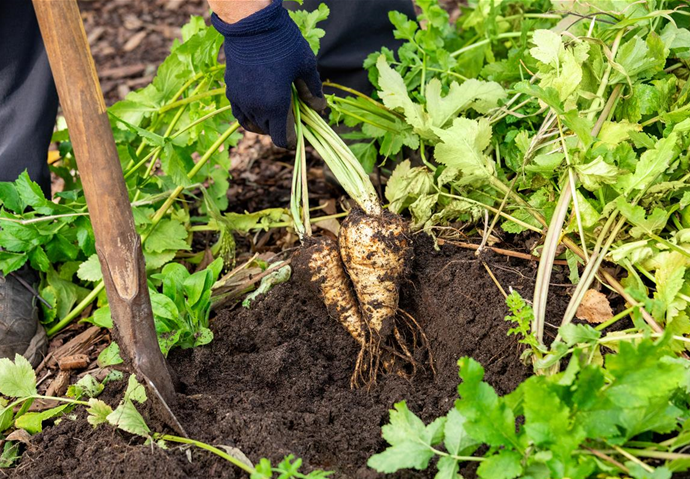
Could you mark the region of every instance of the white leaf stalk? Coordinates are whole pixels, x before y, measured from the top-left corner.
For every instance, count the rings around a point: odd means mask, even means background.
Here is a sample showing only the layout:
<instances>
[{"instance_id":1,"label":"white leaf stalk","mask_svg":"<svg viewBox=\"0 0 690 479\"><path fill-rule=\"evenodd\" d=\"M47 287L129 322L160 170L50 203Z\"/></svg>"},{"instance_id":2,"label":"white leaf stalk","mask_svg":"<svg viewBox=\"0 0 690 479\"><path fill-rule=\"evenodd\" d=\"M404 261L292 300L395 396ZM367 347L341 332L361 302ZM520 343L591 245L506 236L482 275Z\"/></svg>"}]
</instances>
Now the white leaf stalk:
<instances>
[{"instance_id":1,"label":"white leaf stalk","mask_svg":"<svg viewBox=\"0 0 690 479\"><path fill-rule=\"evenodd\" d=\"M358 160L344 142L316 112L301 101L299 103L304 136L320 155L331 170L340 184L350 197L370 216L380 216L383 211L376 191L369 177Z\"/></svg>"}]
</instances>

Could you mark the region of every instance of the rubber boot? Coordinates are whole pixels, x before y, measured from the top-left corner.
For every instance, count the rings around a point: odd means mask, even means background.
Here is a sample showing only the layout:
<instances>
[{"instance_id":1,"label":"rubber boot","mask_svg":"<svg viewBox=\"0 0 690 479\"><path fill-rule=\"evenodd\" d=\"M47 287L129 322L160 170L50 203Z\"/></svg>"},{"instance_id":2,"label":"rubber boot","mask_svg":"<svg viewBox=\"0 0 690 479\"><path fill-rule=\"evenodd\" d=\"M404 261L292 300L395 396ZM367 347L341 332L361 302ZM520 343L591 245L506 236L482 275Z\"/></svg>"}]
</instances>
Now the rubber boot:
<instances>
[{"instance_id":1,"label":"rubber boot","mask_svg":"<svg viewBox=\"0 0 690 479\"><path fill-rule=\"evenodd\" d=\"M46 333L39 321L39 314L36 295L25 285L33 285L37 279L34 272L25 267L21 270L9 276L0 275L0 358L8 358L13 360L16 354L23 355L35 368L42 361L47 350L48 342Z\"/></svg>"}]
</instances>

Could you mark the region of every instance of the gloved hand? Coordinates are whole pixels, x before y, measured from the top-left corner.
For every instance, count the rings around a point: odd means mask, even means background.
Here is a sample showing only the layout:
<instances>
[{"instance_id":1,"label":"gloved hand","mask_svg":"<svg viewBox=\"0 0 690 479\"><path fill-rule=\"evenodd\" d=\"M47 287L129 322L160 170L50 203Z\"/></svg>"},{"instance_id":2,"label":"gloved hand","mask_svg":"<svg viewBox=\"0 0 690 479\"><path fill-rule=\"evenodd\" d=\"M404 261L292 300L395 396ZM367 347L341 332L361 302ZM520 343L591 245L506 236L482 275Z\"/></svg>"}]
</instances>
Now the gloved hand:
<instances>
[{"instance_id":1,"label":"gloved hand","mask_svg":"<svg viewBox=\"0 0 690 479\"><path fill-rule=\"evenodd\" d=\"M234 115L244 128L255 133L269 134L276 145L285 148L295 148L296 138L292 106L292 85L294 81L300 98L317 111L325 110L326 104L317 68L316 58L308 44L282 4L282 0L273 0L271 5L233 24L224 23L215 13L211 16L213 25L225 38L224 48L227 60L225 77L227 96L231 103Z\"/></svg>"}]
</instances>

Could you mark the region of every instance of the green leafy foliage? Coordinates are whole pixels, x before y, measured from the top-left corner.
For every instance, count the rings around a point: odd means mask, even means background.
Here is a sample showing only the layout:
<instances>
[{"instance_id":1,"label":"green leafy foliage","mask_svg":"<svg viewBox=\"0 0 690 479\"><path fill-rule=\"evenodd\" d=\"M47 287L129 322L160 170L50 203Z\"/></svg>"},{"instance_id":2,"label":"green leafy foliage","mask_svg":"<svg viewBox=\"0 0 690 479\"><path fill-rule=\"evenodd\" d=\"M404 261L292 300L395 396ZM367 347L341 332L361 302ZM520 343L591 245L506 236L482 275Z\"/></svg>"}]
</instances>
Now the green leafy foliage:
<instances>
[{"instance_id":1,"label":"green leafy foliage","mask_svg":"<svg viewBox=\"0 0 690 479\"><path fill-rule=\"evenodd\" d=\"M118 407L110 413L106 415L105 419L108 423L117 428L135 435L146 437L150 436L150 430L144 419L135 407L134 403L144 403L147 399L146 393L144 387L139 383L134 375L130 375L128 385L123 398ZM89 422L95 426L103 422L103 415L107 413L108 409L105 404L97 404L90 401L89 406L90 406L89 413L93 418Z\"/></svg>"},{"instance_id":2,"label":"green leafy foliage","mask_svg":"<svg viewBox=\"0 0 690 479\"><path fill-rule=\"evenodd\" d=\"M211 288L218 278L223 266L223 258L218 258L206 269L192 274L182 265L175 263L171 263L165 266L159 274L155 274L150 277L162 281L162 294L154 290L150 291L155 323L161 349L165 355L175 346L189 348L209 343L214 337L208 326L211 303Z\"/></svg>"},{"instance_id":3,"label":"green leafy foliage","mask_svg":"<svg viewBox=\"0 0 690 479\"><path fill-rule=\"evenodd\" d=\"M16 355L14 362L7 358L0 358L0 394L10 397L28 397L36 394L36 379L34 371L29 362L22 355Z\"/></svg>"},{"instance_id":4,"label":"green leafy foliage","mask_svg":"<svg viewBox=\"0 0 690 479\"><path fill-rule=\"evenodd\" d=\"M322 3L316 10L310 12L305 10L289 11L290 16L297 25L310 46L315 55L318 54L320 47L320 40L326 33L323 29L316 27L317 23L327 19L330 14L330 10L327 5Z\"/></svg>"},{"instance_id":5,"label":"green leafy foliage","mask_svg":"<svg viewBox=\"0 0 690 479\"><path fill-rule=\"evenodd\" d=\"M4 441L2 452L0 455L0 468L9 468L13 466L15 462L19 460L20 456L19 447L19 443L11 441Z\"/></svg>"},{"instance_id":6,"label":"green leafy foliage","mask_svg":"<svg viewBox=\"0 0 690 479\"><path fill-rule=\"evenodd\" d=\"M263 458L256 467L254 472L251 472L250 479L270 479L276 477L274 474L278 474L279 479L288 479L292 478L299 479L323 479L331 476L332 473L318 470L307 474L300 473L299 470L302 464L302 460L293 456L289 455L274 468L268 459Z\"/></svg>"},{"instance_id":7,"label":"green leafy foliage","mask_svg":"<svg viewBox=\"0 0 690 479\"><path fill-rule=\"evenodd\" d=\"M233 235L249 233L289 219L286 210L278 208L249 214L227 213L230 163L229 150L241 138L238 133L228 133L234 119L224 92L224 67L217 59L223 37L199 17L193 17L182 29L182 41L175 41L151 84L130 94L108 110L137 228L143 239L143 248L161 346L166 354L173 346L189 347L208 343L212 338L208 324L211 289L222 268L234 268L235 246ZM53 138L59 145L60 161L50 168L65 182L65 188L50 201L24 171L16 181L0 183L0 269L5 275L28 265L42 274L38 291L50 306L43 305L43 321L50 335L56 333L96 300L98 304L92 317L84 319L100 327L113 327L103 288L101 267L95 248L95 240L67 129L58 129ZM179 267L192 271L209 259L205 250L193 251L194 230L218 232L218 241L209 249L214 259L223 258L210 269L186 275L175 289L167 273L182 277ZM328 8L322 7L315 12L295 12L296 20L304 27L310 41L316 43L323 33L315 24L328 16ZM103 365L116 364L118 356L109 348L98 361ZM179 185L190 200L166 203ZM195 193L203 191L203 202Z\"/></svg>"},{"instance_id":8,"label":"green leafy foliage","mask_svg":"<svg viewBox=\"0 0 690 479\"><path fill-rule=\"evenodd\" d=\"M511 314L505 317L505 320L513 323L515 326L508 331L508 335L515 335L520 337L519 342L531 346L535 351L540 348L539 344L531 328L534 315L532 307L526 303L517 291L512 291L506 299L506 303L509 309Z\"/></svg>"},{"instance_id":9,"label":"green leafy foliage","mask_svg":"<svg viewBox=\"0 0 690 479\"><path fill-rule=\"evenodd\" d=\"M642 438L649 438L652 433L673 434L681 430L688 407L687 381L690 373L690 362L675 357L667 337L655 342L649 338L632 340L621 337L618 354L607 354L603 365L587 360L582 349L575 350L565 371L549 376L534 376L526 380L511 394L500 397L484 379L484 368L470 357L459 360L461 384L458 388L460 397L448 414L426 425L401 402L390 413L390 422L383 427L382 434L389 446L382 452L371 457L367 465L380 472L390 473L403 469L427 469L436 455L437 477L454 477L464 461L479 461L478 476L486 479L527 477L586 478L604 474L608 477L628 477L628 470L600 461L591 451L604 450L620 463L627 460L623 453L641 458L629 464L637 464L650 477L668 477L669 465L676 457L670 453L666 465L642 465L645 452ZM600 341L600 334L588 326L576 327L560 330L568 344ZM667 441L662 444L653 444L654 448L669 448L673 441ZM490 447L480 449L482 443Z\"/></svg>"},{"instance_id":10,"label":"green leafy foliage","mask_svg":"<svg viewBox=\"0 0 690 479\"><path fill-rule=\"evenodd\" d=\"M97 361L100 367L105 367L120 364L124 362L120 355L120 348L116 342L112 342L98 355Z\"/></svg>"}]
</instances>

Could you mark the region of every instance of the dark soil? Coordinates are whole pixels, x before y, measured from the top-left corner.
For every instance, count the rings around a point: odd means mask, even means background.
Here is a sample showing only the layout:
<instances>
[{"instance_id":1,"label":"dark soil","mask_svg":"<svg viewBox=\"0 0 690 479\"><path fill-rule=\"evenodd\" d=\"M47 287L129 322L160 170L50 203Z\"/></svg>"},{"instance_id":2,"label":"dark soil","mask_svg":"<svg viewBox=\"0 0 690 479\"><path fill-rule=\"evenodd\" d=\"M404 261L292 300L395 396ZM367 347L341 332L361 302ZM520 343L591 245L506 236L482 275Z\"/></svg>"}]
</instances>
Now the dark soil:
<instances>
[{"instance_id":1,"label":"dark soil","mask_svg":"<svg viewBox=\"0 0 690 479\"><path fill-rule=\"evenodd\" d=\"M397 375L381 375L371 390L353 390L348 386L359 347L331 317L308 286L295 281L277 287L250 310L242 308L221 312L214 322L215 339L209 346L171 353L170 362L185 387L175 411L190 436L211 443L239 447L253 462L264 456L276 461L291 453L302 458L307 469L318 468L336 471L335 478L374 478L379 476L365 466L367 458L385 447L379 428L387 421L389 409L398 401L407 400L409 408L427 421L446 413L455 400L458 381L457 359L468 354L482 363L487 371L486 379L502 394L512 391L531 371L519 362L521 348L514 337L507 337L504 298L482 264L483 259L506 290L510 287L530 298L537 264L490 253L478 258L470 251L447 245L437 252L427 237L416 237L412 274L401 293L401 306L418 320L428 336L437 374L421 370L410 382ZM80 413L76 420L65 419L37 436L10 478L71 478L208 477L233 478L242 477L233 466L203 451L170 446L167 451L143 443L140 439L103 427L94 431ZM554 287L548 317L559 318L569 300L564 288ZM112 384L106 391L105 400L114 405L123 385ZM396 478L430 478L431 472L403 472ZM563 272L555 271L553 283L565 283ZM152 429L160 430L160 424L149 418Z\"/></svg>"}]
</instances>

